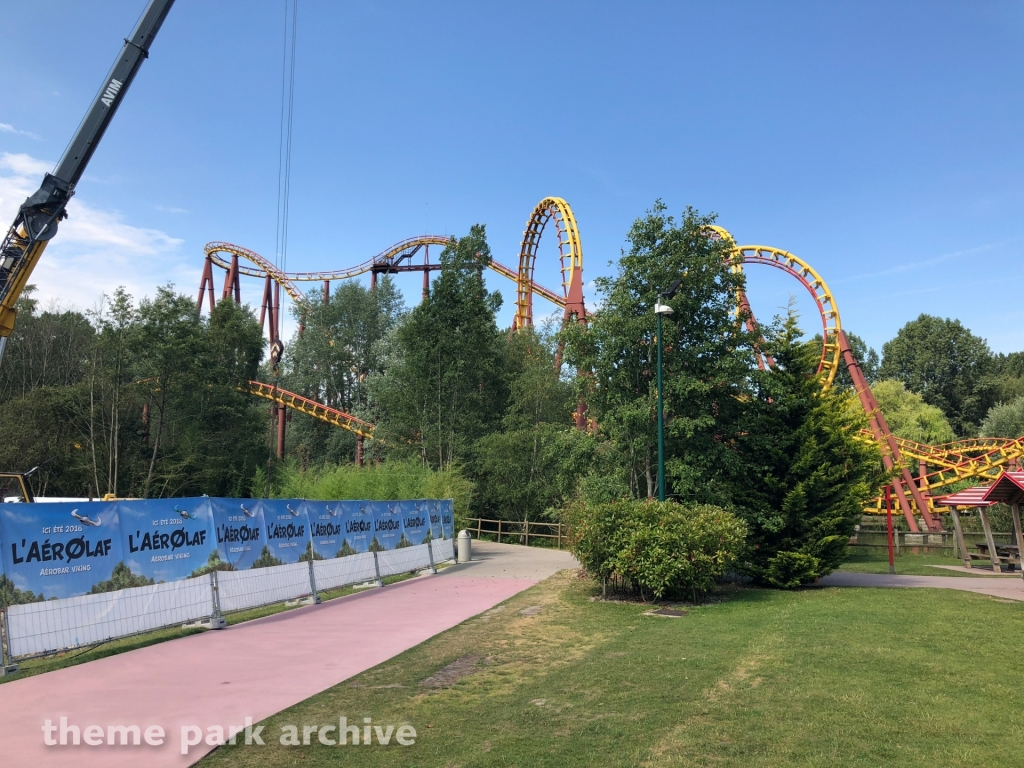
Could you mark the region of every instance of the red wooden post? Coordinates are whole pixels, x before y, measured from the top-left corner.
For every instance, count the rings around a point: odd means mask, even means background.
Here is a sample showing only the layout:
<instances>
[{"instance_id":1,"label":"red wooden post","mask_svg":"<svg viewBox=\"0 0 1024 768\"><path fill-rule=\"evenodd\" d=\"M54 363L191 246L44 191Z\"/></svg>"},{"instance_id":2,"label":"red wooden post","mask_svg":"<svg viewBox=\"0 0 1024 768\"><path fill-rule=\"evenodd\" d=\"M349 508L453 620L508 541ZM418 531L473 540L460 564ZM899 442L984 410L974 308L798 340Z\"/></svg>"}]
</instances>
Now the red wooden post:
<instances>
[{"instance_id":1,"label":"red wooden post","mask_svg":"<svg viewBox=\"0 0 1024 768\"><path fill-rule=\"evenodd\" d=\"M887 534L889 565L889 570L890 574L895 574L894 551L893 537L894 535L892 515L891 492L891 485L887 484L885 490L885 498L887 518Z\"/></svg>"}]
</instances>

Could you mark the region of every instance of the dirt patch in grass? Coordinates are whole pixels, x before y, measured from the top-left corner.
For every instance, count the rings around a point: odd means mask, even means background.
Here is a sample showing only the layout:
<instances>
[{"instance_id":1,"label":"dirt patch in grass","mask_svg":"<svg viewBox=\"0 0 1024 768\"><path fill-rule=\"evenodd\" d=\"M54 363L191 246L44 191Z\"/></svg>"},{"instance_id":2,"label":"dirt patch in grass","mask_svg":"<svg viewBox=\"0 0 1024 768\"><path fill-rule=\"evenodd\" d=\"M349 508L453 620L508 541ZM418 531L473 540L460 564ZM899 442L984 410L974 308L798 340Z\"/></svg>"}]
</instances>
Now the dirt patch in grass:
<instances>
[{"instance_id":1,"label":"dirt patch in grass","mask_svg":"<svg viewBox=\"0 0 1024 768\"><path fill-rule=\"evenodd\" d=\"M463 678L474 674L483 658L480 654L468 654L450 663L432 675L420 681L419 685L428 688L449 688Z\"/></svg>"}]
</instances>

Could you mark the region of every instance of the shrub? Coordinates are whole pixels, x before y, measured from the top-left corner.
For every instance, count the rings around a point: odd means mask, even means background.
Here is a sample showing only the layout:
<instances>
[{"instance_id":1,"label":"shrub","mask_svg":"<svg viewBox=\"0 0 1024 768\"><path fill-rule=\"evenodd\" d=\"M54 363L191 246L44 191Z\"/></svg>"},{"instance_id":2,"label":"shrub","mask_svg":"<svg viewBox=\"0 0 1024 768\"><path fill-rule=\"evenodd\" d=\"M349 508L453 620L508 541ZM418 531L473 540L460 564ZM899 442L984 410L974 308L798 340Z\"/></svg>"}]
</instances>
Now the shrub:
<instances>
[{"instance_id":1,"label":"shrub","mask_svg":"<svg viewBox=\"0 0 1024 768\"><path fill-rule=\"evenodd\" d=\"M594 505L578 502L567 510L566 519L570 526L570 548L591 575L602 580L619 579L646 599L649 594L658 599L671 594L684 594L696 600L709 591L735 560L743 545L746 527L738 518L721 508L709 505L683 505L672 502L622 500Z\"/></svg>"},{"instance_id":2,"label":"shrub","mask_svg":"<svg viewBox=\"0 0 1024 768\"><path fill-rule=\"evenodd\" d=\"M334 500L356 499L381 501L411 499L452 499L457 527L464 524L473 494L473 483L465 477L457 467L443 471L437 471L416 460L398 460L360 467L351 464L326 466L319 470L302 470L292 463L282 467L273 487L273 495L278 498L300 498ZM254 485L255 494L260 496L264 493L262 477L258 477Z\"/></svg>"},{"instance_id":3,"label":"shrub","mask_svg":"<svg viewBox=\"0 0 1024 768\"><path fill-rule=\"evenodd\" d=\"M807 554L787 551L778 553L769 560L765 575L767 581L774 586L782 588L796 588L817 578L821 565L818 558Z\"/></svg>"}]
</instances>

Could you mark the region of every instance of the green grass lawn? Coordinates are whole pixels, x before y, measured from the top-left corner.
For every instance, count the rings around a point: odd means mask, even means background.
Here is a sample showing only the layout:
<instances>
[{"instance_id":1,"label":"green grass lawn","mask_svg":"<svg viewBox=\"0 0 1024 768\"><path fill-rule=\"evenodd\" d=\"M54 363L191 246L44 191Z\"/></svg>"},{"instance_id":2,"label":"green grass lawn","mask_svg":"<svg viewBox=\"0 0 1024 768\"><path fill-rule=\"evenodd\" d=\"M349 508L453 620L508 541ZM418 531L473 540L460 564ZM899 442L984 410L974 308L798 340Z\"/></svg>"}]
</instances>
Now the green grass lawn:
<instances>
[{"instance_id":1,"label":"green grass lawn","mask_svg":"<svg viewBox=\"0 0 1024 768\"><path fill-rule=\"evenodd\" d=\"M962 561L950 557L934 554L920 554L916 555L908 553L895 558L896 574L943 576L969 576L971 575L928 566L941 565L962 565ZM889 573L888 554L883 550L859 550L851 548L849 556L839 570L872 573Z\"/></svg>"},{"instance_id":2,"label":"green grass lawn","mask_svg":"<svg viewBox=\"0 0 1024 768\"><path fill-rule=\"evenodd\" d=\"M1024 722L1017 701L1024 682L1024 668L1019 663L1024 606L950 590L821 588L790 592L735 588L722 601L699 607L678 619L643 617L643 605L595 602L593 584L563 573L517 596L501 606L266 721L266 747L224 746L200 763L205 768L237 766L660 766L969 766L1018 764L1024 739ZM321 746L282 747L277 742L283 725L335 724L341 715L357 723L370 716L375 724L412 724L419 734L415 746ZM475 671L449 688L432 691L419 683L453 661L473 653L483 657Z\"/></svg>"},{"instance_id":3,"label":"green grass lawn","mask_svg":"<svg viewBox=\"0 0 1024 768\"><path fill-rule=\"evenodd\" d=\"M975 563L976 574L954 571L932 566L963 566L962 560L937 554L914 554L909 552L895 558L895 569L897 574L939 576L961 576L969 578L992 576L991 567L985 568L986 563ZM884 550L858 550L851 548L851 553L839 569L846 571L889 574L888 554Z\"/></svg>"}]
</instances>

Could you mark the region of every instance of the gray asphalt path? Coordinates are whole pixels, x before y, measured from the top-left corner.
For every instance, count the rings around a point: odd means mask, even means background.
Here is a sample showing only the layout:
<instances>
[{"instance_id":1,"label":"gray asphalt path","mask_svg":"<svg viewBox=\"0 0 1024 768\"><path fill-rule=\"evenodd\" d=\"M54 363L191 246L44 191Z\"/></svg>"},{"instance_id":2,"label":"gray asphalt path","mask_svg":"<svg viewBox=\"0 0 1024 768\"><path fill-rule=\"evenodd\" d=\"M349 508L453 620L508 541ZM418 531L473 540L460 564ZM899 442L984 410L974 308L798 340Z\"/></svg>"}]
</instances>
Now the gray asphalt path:
<instances>
[{"instance_id":1,"label":"gray asphalt path","mask_svg":"<svg viewBox=\"0 0 1024 768\"><path fill-rule=\"evenodd\" d=\"M473 540L472 545L472 558L470 562L457 564L441 570L438 575L457 575L461 577L476 578L486 577L527 579L540 581L564 569L575 569L581 566L569 552L559 550Z\"/></svg>"},{"instance_id":2,"label":"gray asphalt path","mask_svg":"<svg viewBox=\"0 0 1024 768\"><path fill-rule=\"evenodd\" d=\"M902 588L927 588L952 589L976 593L1011 600L1024 601L1024 580L1020 579L945 577L939 576L895 575L836 571L821 580L822 586Z\"/></svg>"}]
</instances>

